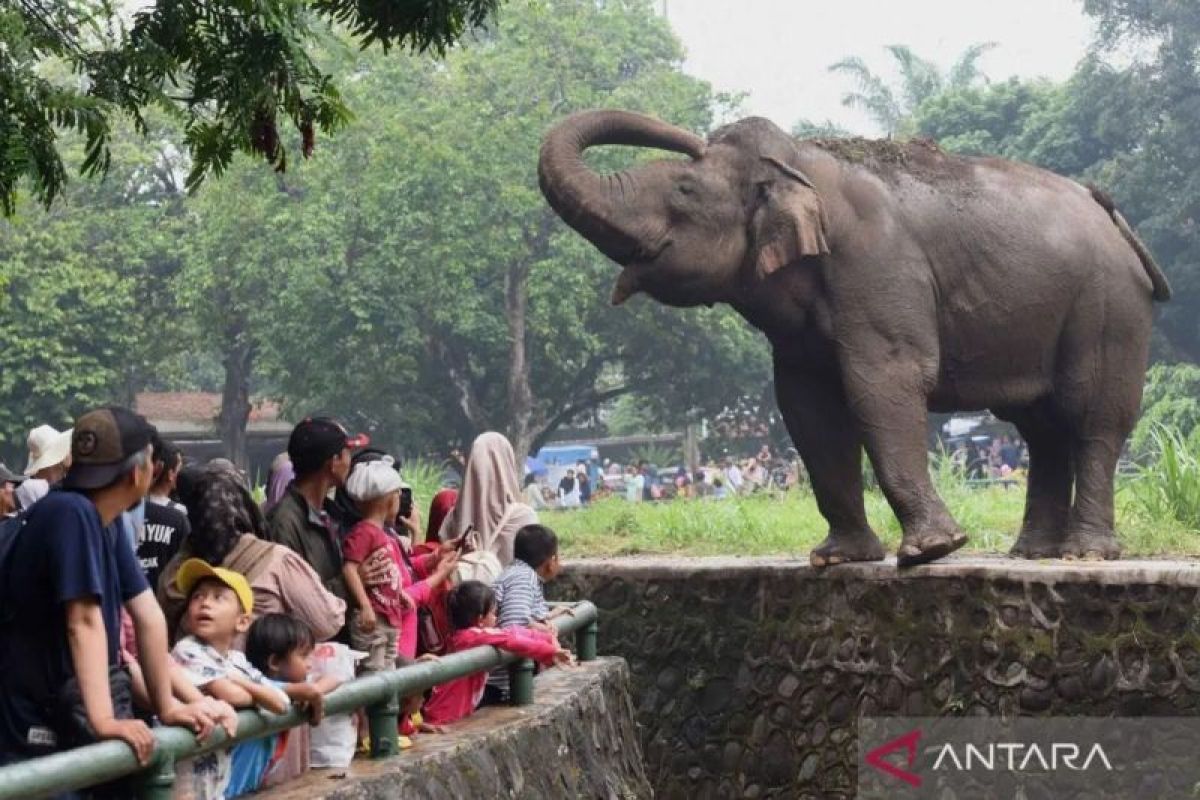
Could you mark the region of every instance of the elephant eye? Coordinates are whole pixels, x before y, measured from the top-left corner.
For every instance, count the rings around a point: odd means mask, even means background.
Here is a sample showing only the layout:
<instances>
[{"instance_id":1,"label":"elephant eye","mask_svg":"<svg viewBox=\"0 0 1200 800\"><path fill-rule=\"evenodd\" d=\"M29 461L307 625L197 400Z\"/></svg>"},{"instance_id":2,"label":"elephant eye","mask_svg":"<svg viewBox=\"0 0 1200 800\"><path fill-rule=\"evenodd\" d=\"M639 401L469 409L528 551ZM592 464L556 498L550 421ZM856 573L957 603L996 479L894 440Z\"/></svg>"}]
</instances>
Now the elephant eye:
<instances>
[{"instance_id":1,"label":"elephant eye","mask_svg":"<svg viewBox=\"0 0 1200 800\"><path fill-rule=\"evenodd\" d=\"M677 188L679 193L686 196L690 196L694 195L696 191L694 186L685 182L684 184L679 184Z\"/></svg>"}]
</instances>

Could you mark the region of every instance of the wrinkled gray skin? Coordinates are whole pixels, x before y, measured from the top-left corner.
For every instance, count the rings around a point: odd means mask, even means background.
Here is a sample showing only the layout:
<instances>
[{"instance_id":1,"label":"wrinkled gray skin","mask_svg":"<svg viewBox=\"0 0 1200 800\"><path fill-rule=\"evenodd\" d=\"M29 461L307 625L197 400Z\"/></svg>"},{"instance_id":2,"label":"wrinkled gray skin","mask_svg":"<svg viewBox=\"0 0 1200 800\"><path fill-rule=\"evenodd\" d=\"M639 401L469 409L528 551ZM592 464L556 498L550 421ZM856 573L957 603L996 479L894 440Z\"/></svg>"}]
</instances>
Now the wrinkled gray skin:
<instances>
[{"instance_id":1,"label":"wrinkled gray skin","mask_svg":"<svg viewBox=\"0 0 1200 800\"><path fill-rule=\"evenodd\" d=\"M1057 175L1017 162L949 156L928 143L796 141L767 120L748 118L716 131L707 142L674 126L629 112L597 111L575 114L555 126L545 138L539 165L541 189L559 216L622 267L612 302L642 291L671 306L728 303L768 337L773 347L778 406L810 474L819 509L830 525L828 538L810 554L814 566L883 558L883 548L865 516L861 470L863 447L904 532L897 558L902 565L932 560L959 548L966 538L931 485L926 454L926 411L989 409L1015 424L1030 447L1031 464L1023 525L1013 553L1025 557L1116 558L1121 550L1114 534L1113 479L1117 458L1138 414L1152 319L1152 300L1167 300L1170 290L1153 261L1105 196ZM600 143L655 147L691 156L658 160L612 176L597 175L582 162L583 149Z\"/></svg>"}]
</instances>

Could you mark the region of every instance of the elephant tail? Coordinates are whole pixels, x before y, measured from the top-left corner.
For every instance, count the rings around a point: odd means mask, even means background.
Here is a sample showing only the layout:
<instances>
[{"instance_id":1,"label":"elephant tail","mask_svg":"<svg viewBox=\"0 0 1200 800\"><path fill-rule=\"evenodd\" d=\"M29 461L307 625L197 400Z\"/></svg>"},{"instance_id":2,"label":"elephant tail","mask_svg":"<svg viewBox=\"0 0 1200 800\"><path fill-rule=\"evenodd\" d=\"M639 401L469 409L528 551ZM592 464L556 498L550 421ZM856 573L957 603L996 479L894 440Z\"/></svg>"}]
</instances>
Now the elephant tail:
<instances>
[{"instance_id":1,"label":"elephant tail","mask_svg":"<svg viewBox=\"0 0 1200 800\"><path fill-rule=\"evenodd\" d=\"M1172 291L1165 276L1144 244L1132 229L1122 214L1117 209L1111 196L1090 183L1087 187L1093 198L1111 217L1124 238L1134 250L1151 282L1153 289L1152 296L1155 301L1165 302L1171 299Z\"/></svg>"}]
</instances>

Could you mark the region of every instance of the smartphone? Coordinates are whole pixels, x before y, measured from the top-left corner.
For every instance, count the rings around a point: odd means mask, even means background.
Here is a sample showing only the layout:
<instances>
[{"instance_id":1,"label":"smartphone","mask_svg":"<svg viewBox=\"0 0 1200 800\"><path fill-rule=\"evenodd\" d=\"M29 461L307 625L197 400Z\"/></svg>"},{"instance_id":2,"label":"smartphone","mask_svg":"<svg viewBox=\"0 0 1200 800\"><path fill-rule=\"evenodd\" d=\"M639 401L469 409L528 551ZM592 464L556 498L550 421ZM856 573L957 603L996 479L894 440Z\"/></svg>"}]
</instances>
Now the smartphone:
<instances>
[{"instance_id":1,"label":"smartphone","mask_svg":"<svg viewBox=\"0 0 1200 800\"><path fill-rule=\"evenodd\" d=\"M411 517L413 509L413 496L411 487L401 487L401 498L400 503L399 516L406 519Z\"/></svg>"}]
</instances>

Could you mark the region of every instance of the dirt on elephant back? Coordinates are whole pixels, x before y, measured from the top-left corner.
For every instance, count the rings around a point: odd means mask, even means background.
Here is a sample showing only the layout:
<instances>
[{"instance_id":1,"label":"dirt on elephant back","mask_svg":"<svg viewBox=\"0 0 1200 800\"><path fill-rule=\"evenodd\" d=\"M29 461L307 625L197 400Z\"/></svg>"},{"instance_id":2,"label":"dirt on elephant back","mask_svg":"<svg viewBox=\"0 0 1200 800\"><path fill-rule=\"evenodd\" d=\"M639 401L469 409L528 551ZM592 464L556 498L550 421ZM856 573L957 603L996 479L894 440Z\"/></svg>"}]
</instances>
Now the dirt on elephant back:
<instances>
[{"instance_id":1,"label":"dirt on elephant back","mask_svg":"<svg viewBox=\"0 0 1200 800\"><path fill-rule=\"evenodd\" d=\"M961 158L946 154L934 140L920 138L903 141L870 139L858 137L840 138L816 138L805 140L825 151L842 162L861 166L882 177L888 177L902 173L930 180L950 177L967 165Z\"/></svg>"}]
</instances>

